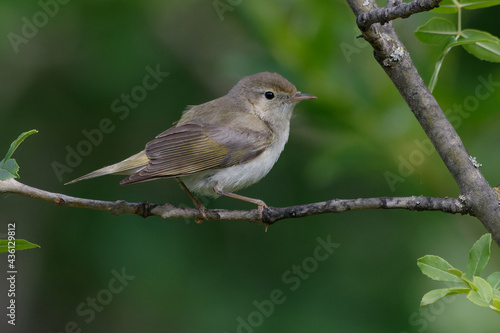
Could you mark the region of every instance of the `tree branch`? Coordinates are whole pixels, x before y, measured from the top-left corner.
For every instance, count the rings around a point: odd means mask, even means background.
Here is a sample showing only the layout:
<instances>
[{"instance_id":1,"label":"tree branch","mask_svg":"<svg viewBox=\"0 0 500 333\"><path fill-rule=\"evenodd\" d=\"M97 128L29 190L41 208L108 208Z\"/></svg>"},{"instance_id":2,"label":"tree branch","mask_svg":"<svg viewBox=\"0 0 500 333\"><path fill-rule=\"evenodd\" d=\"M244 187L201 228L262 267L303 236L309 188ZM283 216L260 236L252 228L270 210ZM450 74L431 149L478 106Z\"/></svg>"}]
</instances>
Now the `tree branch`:
<instances>
[{"instance_id":1,"label":"tree branch","mask_svg":"<svg viewBox=\"0 0 500 333\"><path fill-rule=\"evenodd\" d=\"M280 220L290 218L297 218L328 213L340 213L355 210L378 209L404 209L414 211L440 211L455 214L468 214L467 208L458 198L439 198L416 196L410 197L389 197L354 199L334 199L328 201L280 208L270 207L264 210L262 220L259 215L257 209L244 211L235 210L210 209L205 212L208 220L224 221L241 220L252 222L263 222L269 224L273 224ZM145 202L141 203L131 203L123 201L104 201L74 197L42 190L23 184L13 179L5 181L0 181L0 193L12 193L46 201L62 206L76 207L107 211L114 215L133 214L145 217L156 216L164 219L177 218L197 219L202 217L198 209L192 208L177 207L169 204L158 205Z\"/></svg>"},{"instance_id":2,"label":"tree branch","mask_svg":"<svg viewBox=\"0 0 500 333\"><path fill-rule=\"evenodd\" d=\"M391 79L426 133L454 178L462 194L459 198L410 197L350 199L335 199L323 202L280 208L271 207L264 210L261 219L257 209L244 211L213 209L204 212L209 220L243 220L251 222L263 222L271 224L286 218L296 218L327 213L340 213L352 210L371 209L401 209L423 211L441 211L447 213L457 213L475 215L493 236L496 242L500 245L500 209L497 196L477 168L478 164L472 162L461 140L447 119L415 68L409 55L393 29L391 23L383 25L370 23L370 17L375 17L376 21L385 22L397 15L402 18L411 10L405 11L397 6L395 11L379 12L374 0L347 0L359 22L364 22L362 27L364 39L372 45L376 59ZM199 209L178 207L169 204L131 203L123 201L113 202L79 198L46 191L31 187L11 179L6 181L0 181L0 193L13 193L54 203L58 205L100 210L104 210L116 215L125 214L135 214L143 217L156 216L166 219L175 218L202 219ZM415 0L422 6L428 2ZM366 18L358 18L367 12Z\"/></svg>"},{"instance_id":3,"label":"tree branch","mask_svg":"<svg viewBox=\"0 0 500 333\"><path fill-rule=\"evenodd\" d=\"M415 67L408 53L389 22L385 25L373 24L366 31L362 31L364 39L370 43L374 50L375 58L392 81L412 111L447 167L461 191L464 204L469 208L470 214L477 217L492 235L496 242L500 245L500 206L496 195L474 163L469 160L469 155L460 138L444 114L434 97L430 92ZM364 13L378 9L375 1L370 1L368 5L363 5L365 0L346 0L357 17Z\"/></svg>"},{"instance_id":4,"label":"tree branch","mask_svg":"<svg viewBox=\"0 0 500 333\"><path fill-rule=\"evenodd\" d=\"M406 18L413 14L425 11L428 11L439 6L439 3L443 0L415 0L408 3L401 3L401 1L389 1L387 7L374 9L367 12L362 13L357 16L357 24L361 31L366 31L372 24L377 23L384 24L392 20L399 18Z\"/></svg>"}]
</instances>

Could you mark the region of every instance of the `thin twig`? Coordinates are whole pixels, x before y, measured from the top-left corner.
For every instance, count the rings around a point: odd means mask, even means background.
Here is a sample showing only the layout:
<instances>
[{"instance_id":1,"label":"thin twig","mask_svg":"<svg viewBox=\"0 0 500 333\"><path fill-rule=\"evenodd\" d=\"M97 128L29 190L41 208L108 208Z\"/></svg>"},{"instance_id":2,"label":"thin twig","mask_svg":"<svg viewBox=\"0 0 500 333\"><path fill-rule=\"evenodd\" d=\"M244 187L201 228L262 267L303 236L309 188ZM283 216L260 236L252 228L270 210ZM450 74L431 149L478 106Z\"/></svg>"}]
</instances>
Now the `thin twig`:
<instances>
[{"instance_id":1,"label":"thin twig","mask_svg":"<svg viewBox=\"0 0 500 333\"><path fill-rule=\"evenodd\" d=\"M443 0L414 0L414 1L407 3L388 2L387 7L374 9L363 13L357 16L357 23L360 30L365 31L373 24L376 23L384 24L398 18L406 18L417 13L431 10L439 6L439 3Z\"/></svg>"},{"instance_id":2,"label":"thin twig","mask_svg":"<svg viewBox=\"0 0 500 333\"><path fill-rule=\"evenodd\" d=\"M416 196L410 197L391 197L348 199L335 199L327 201L288 207L270 207L264 210L262 221L257 210L235 210L211 209L205 211L208 220L225 221L241 220L252 222L263 222L271 225L282 219L297 218L328 213L341 213L353 210L382 209L404 209L414 211L440 211L454 214L458 213L463 214L468 214L466 206L457 198L440 198ZM104 201L74 197L46 191L23 184L13 179L5 181L0 181L0 193L12 193L46 201L62 206L75 207L107 211L115 215L128 214L133 214L143 217L157 216L166 219L177 218L196 219L203 218L199 210L195 208L178 207L168 204L158 205L145 202L139 203L131 203L124 201Z\"/></svg>"}]
</instances>

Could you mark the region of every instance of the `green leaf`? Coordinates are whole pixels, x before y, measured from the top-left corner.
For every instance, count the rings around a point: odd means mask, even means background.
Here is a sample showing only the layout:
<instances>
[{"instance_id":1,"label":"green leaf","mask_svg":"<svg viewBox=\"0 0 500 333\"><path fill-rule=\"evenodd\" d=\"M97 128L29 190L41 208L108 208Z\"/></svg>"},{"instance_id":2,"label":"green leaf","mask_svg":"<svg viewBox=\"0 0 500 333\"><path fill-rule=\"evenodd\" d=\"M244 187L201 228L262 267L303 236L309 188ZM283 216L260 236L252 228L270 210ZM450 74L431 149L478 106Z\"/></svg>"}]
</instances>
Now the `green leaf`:
<instances>
[{"instance_id":1,"label":"green leaf","mask_svg":"<svg viewBox=\"0 0 500 333\"><path fill-rule=\"evenodd\" d=\"M427 22L423 25L417 28L415 35L420 41L428 44L439 45L445 44L450 38L457 35L458 33L454 23L446 19L434 17Z\"/></svg>"},{"instance_id":2,"label":"green leaf","mask_svg":"<svg viewBox=\"0 0 500 333\"><path fill-rule=\"evenodd\" d=\"M454 275L460 278L463 276L463 272L457 269L454 268L450 269L447 271Z\"/></svg>"},{"instance_id":3,"label":"green leaf","mask_svg":"<svg viewBox=\"0 0 500 333\"><path fill-rule=\"evenodd\" d=\"M14 152L21 143L29 136L35 133L39 133L38 132L37 130L31 130L21 134L17 139L12 142L8 151L6 155L0 164L0 168L2 166L2 162L5 161L9 160Z\"/></svg>"},{"instance_id":4,"label":"green leaf","mask_svg":"<svg viewBox=\"0 0 500 333\"><path fill-rule=\"evenodd\" d=\"M0 162L0 181L4 181L13 178L19 178L19 173L18 175L19 167L17 162L13 159L11 157L20 144L29 136L39 131L35 130L31 130L21 134L17 139L12 142L8 151L4 158Z\"/></svg>"},{"instance_id":5,"label":"green leaf","mask_svg":"<svg viewBox=\"0 0 500 333\"><path fill-rule=\"evenodd\" d=\"M487 264L489 260L490 254L491 238L491 234L487 233L480 238L473 246L469 254L469 259L466 270L466 277L469 279L473 279L474 276L479 276Z\"/></svg>"},{"instance_id":6,"label":"green leaf","mask_svg":"<svg viewBox=\"0 0 500 333\"><path fill-rule=\"evenodd\" d=\"M492 288L490 284L484 279L478 276L474 276L473 284L477 287L477 291L483 300L489 303L491 303L490 302L492 298Z\"/></svg>"},{"instance_id":7,"label":"green leaf","mask_svg":"<svg viewBox=\"0 0 500 333\"><path fill-rule=\"evenodd\" d=\"M494 272L488 276L486 280L494 289L500 289L500 272Z\"/></svg>"},{"instance_id":8,"label":"green leaf","mask_svg":"<svg viewBox=\"0 0 500 333\"><path fill-rule=\"evenodd\" d=\"M475 304L482 307L490 307L490 303L484 300L480 294L476 291L475 290L471 290L467 296L467 300L468 299Z\"/></svg>"},{"instance_id":9,"label":"green leaf","mask_svg":"<svg viewBox=\"0 0 500 333\"><path fill-rule=\"evenodd\" d=\"M423 306L431 304L442 298L446 296L463 293L464 294L469 293L471 289L465 288L444 288L442 289L437 289L430 291L424 295L421 301L420 305Z\"/></svg>"},{"instance_id":10,"label":"green leaf","mask_svg":"<svg viewBox=\"0 0 500 333\"><path fill-rule=\"evenodd\" d=\"M15 160L13 159L9 159L5 162L2 161L0 169L0 181L4 181L13 178L19 178L18 172L19 168L19 167Z\"/></svg>"},{"instance_id":11,"label":"green leaf","mask_svg":"<svg viewBox=\"0 0 500 333\"><path fill-rule=\"evenodd\" d=\"M485 8L493 6L500 5L500 1L498 0L462 0L460 3L461 7L471 10L481 8Z\"/></svg>"},{"instance_id":12,"label":"green leaf","mask_svg":"<svg viewBox=\"0 0 500 333\"><path fill-rule=\"evenodd\" d=\"M454 13L458 12L458 8L452 0L443 0L439 5L439 7L433 9L432 11L438 13Z\"/></svg>"},{"instance_id":13,"label":"green leaf","mask_svg":"<svg viewBox=\"0 0 500 333\"><path fill-rule=\"evenodd\" d=\"M454 269L447 261L442 258L438 256L432 255L427 255L417 260L417 264L423 274L434 280L441 281L447 281L454 282L463 283L462 279L453 274L449 272L450 269Z\"/></svg>"},{"instance_id":14,"label":"green leaf","mask_svg":"<svg viewBox=\"0 0 500 333\"><path fill-rule=\"evenodd\" d=\"M8 252L10 246L11 249L13 244L16 251L40 247L39 245L32 243L29 242L23 239L18 239L14 241L10 241L1 239L3 240L0 240L0 253L7 252Z\"/></svg>"},{"instance_id":15,"label":"green leaf","mask_svg":"<svg viewBox=\"0 0 500 333\"><path fill-rule=\"evenodd\" d=\"M466 51L480 59L492 62L500 62L500 39L486 32L472 29L467 29L462 31L462 33L458 41L467 42L462 45Z\"/></svg>"},{"instance_id":16,"label":"green leaf","mask_svg":"<svg viewBox=\"0 0 500 333\"><path fill-rule=\"evenodd\" d=\"M494 296L493 299L493 305L489 307L491 308L498 313L500 313L500 298Z\"/></svg>"}]
</instances>

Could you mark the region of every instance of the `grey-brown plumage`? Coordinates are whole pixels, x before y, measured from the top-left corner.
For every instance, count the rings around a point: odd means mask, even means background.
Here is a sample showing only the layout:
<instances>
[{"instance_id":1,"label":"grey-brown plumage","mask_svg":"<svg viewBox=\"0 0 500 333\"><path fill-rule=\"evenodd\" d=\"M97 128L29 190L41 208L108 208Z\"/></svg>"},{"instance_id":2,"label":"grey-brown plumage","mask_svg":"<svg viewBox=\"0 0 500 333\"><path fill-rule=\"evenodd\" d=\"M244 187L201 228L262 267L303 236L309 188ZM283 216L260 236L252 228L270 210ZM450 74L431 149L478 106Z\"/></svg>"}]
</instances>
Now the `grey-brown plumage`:
<instances>
[{"instance_id":1,"label":"grey-brown plumage","mask_svg":"<svg viewBox=\"0 0 500 333\"><path fill-rule=\"evenodd\" d=\"M312 99L317 97L299 93L294 85L276 73L263 72L242 79L224 96L209 102L187 109L175 126L158 135L155 139L146 144L145 150L121 162L108 166L76 179L70 183L107 174L129 174L119 184L130 184L162 178L178 178L186 190L213 197L224 195L256 203L262 209L265 205L261 200L244 197L231 193L258 181L268 173L278 158L288 138L290 118L295 104L302 100ZM189 193L199 208L201 204Z\"/></svg>"},{"instance_id":2,"label":"grey-brown plumage","mask_svg":"<svg viewBox=\"0 0 500 333\"><path fill-rule=\"evenodd\" d=\"M229 112L220 116L233 120L222 126L223 121L215 117L211 117L214 122L209 122L204 117L178 125L162 133L146 145L145 153L150 160L148 165L143 169L122 180L120 184L128 184L146 181L158 178L185 176L205 170L226 168L238 164L243 163L260 155L271 143L272 133L269 127L262 121L256 117L244 112Z\"/></svg>"}]
</instances>

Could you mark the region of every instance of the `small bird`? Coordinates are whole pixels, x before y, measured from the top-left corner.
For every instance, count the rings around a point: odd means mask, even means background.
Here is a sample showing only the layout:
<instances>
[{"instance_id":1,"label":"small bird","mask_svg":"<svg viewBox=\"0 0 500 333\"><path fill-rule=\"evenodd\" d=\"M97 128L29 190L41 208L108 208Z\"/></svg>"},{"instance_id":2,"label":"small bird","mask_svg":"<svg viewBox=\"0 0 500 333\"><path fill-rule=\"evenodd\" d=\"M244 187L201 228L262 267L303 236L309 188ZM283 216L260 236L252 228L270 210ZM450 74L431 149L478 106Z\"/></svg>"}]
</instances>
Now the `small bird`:
<instances>
[{"instance_id":1,"label":"small bird","mask_svg":"<svg viewBox=\"0 0 500 333\"><path fill-rule=\"evenodd\" d=\"M290 120L295 105L300 101L314 99L318 97L299 92L294 85L277 73L263 72L242 78L225 96L200 105L189 107L185 110L180 120L171 127L146 144L144 150L120 162L97 170L69 182L67 184L104 175L112 174L128 176L120 181L120 185L138 183L163 178L176 178L189 195L206 220L205 207L191 192L211 197L225 196L249 202L257 205L259 214L262 218L263 209L268 207L263 200L247 197L234 193L259 181L269 172L278 159L288 139Z\"/></svg>"}]
</instances>

